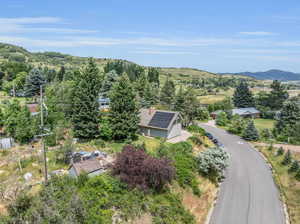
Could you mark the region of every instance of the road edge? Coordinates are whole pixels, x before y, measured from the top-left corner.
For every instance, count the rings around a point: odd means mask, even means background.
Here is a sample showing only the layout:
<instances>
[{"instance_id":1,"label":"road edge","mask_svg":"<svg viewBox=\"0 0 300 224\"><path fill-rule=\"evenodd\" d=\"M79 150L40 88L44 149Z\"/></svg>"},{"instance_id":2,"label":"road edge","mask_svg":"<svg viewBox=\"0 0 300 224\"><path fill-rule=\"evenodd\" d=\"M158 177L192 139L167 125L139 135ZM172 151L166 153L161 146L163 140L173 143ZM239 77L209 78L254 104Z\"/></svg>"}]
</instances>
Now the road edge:
<instances>
[{"instance_id":1,"label":"road edge","mask_svg":"<svg viewBox=\"0 0 300 224\"><path fill-rule=\"evenodd\" d=\"M290 215L288 211L288 207L286 203L286 199L287 200L282 189L281 183L276 181L275 180L274 176L278 176L277 172L274 170L272 165L269 161L267 157L260 151L255 147L253 143L247 141L249 145L251 145L254 150L259 153L260 156L265 160L267 164L270 168L274 181L274 182L278 188L278 189L280 193L279 195L283 205L283 210L285 218L285 224L291 224L290 219Z\"/></svg>"}]
</instances>

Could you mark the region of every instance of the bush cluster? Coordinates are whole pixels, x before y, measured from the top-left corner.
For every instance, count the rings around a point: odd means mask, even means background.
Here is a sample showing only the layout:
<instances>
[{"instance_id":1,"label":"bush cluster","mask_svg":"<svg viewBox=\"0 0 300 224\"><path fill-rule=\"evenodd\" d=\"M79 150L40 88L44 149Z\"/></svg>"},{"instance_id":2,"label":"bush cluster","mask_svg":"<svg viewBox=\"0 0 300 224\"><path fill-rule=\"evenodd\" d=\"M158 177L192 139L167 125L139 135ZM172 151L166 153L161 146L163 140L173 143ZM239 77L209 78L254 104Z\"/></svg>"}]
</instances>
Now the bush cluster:
<instances>
[{"instance_id":1,"label":"bush cluster","mask_svg":"<svg viewBox=\"0 0 300 224\"><path fill-rule=\"evenodd\" d=\"M175 172L174 168L170 160L165 158L155 158L149 155L142 149L136 148L132 145L128 145L123 148L122 152L118 154L112 170L113 174L119 176L120 180L128 184L129 187L133 188L137 188L146 191L152 189L156 191L161 191L165 184L170 183L174 176Z\"/></svg>"}]
</instances>

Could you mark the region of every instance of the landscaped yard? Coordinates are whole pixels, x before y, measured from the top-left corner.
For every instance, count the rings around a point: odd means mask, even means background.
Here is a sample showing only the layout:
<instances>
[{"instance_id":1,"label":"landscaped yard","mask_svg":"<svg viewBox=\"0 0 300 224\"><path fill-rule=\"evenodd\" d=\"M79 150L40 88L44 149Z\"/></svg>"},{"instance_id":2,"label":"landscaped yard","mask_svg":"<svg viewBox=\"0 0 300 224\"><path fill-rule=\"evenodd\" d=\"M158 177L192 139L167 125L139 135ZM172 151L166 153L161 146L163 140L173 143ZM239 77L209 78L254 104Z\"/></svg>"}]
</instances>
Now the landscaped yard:
<instances>
[{"instance_id":1,"label":"landscaped yard","mask_svg":"<svg viewBox=\"0 0 300 224\"><path fill-rule=\"evenodd\" d=\"M291 223L296 224L300 224L300 181L295 180L295 173L289 173L288 170L290 166L283 166L282 163L284 156L276 156L274 148L273 151L269 151L266 147L258 147L259 150L267 157L269 161L272 165L274 170L274 177L275 181L279 187L281 192L286 198L286 203L288 207L289 213L291 219ZM300 161L300 153L293 153L293 158Z\"/></svg>"},{"instance_id":2,"label":"landscaped yard","mask_svg":"<svg viewBox=\"0 0 300 224\"><path fill-rule=\"evenodd\" d=\"M261 130L266 129L266 128L271 129L273 128L275 124L275 120L269 119L255 119L254 122L257 129Z\"/></svg>"}]
</instances>

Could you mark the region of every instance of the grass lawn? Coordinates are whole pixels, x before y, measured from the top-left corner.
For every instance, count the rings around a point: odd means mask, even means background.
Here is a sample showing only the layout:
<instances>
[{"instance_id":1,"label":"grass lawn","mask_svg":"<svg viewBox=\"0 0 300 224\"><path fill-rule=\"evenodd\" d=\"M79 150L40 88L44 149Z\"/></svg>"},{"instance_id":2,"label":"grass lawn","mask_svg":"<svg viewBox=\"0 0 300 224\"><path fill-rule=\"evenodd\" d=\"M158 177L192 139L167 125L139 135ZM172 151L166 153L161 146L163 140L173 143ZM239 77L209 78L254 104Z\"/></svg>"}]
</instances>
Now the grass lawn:
<instances>
[{"instance_id":1,"label":"grass lawn","mask_svg":"<svg viewBox=\"0 0 300 224\"><path fill-rule=\"evenodd\" d=\"M206 104L211 104L224 100L226 97L227 96L222 94L219 94L215 95L211 95L199 96L198 99L199 99L201 103Z\"/></svg>"},{"instance_id":2,"label":"grass lawn","mask_svg":"<svg viewBox=\"0 0 300 224\"><path fill-rule=\"evenodd\" d=\"M255 119L254 121L256 128L260 130L260 131L267 128L270 129L272 129L274 127L275 121L276 120L268 119Z\"/></svg>"},{"instance_id":3,"label":"grass lawn","mask_svg":"<svg viewBox=\"0 0 300 224\"><path fill-rule=\"evenodd\" d=\"M283 166L281 163L284 156L275 156L274 154L275 150L273 148L273 152L271 152L265 147L259 147L259 149L268 159L272 166L274 170L274 177L275 181L279 187L281 193L285 196L288 209L291 223L296 224L300 224L300 181L295 180L295 173L288 173L289 166ZM293 153L293 158L300 161L300 154Z\"/></svg>"}]
</instances>

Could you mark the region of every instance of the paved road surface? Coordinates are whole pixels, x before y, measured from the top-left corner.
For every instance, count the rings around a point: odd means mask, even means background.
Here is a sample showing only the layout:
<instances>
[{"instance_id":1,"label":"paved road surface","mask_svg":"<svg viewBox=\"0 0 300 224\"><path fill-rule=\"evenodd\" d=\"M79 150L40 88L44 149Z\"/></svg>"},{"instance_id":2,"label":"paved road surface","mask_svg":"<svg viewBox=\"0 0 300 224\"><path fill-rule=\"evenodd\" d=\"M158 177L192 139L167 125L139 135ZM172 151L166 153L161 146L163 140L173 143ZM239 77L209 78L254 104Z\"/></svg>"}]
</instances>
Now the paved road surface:
<instances>
[{"instance_id":1,"label":"paved road surface","mask_svg":"<svg viewBox=\"0 0 300 224\"><path fill-rule=\"evenodd\" d=\"M231 135L219 128L201 124L201 126L216 137L220 142L224 144L225 148L230 154L230 165L227 170L226 174L226 178L221 186L220 192L218 198L217 203L213 211L210 224L284 224L284 214L282 204L279 198L279 192L273 180L270 168L259 154L259 153L252 149L248 143L242 140L237 136Z\"/></svg>"}]
</instances>

